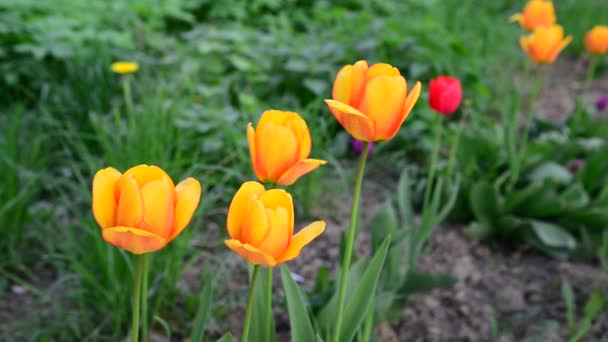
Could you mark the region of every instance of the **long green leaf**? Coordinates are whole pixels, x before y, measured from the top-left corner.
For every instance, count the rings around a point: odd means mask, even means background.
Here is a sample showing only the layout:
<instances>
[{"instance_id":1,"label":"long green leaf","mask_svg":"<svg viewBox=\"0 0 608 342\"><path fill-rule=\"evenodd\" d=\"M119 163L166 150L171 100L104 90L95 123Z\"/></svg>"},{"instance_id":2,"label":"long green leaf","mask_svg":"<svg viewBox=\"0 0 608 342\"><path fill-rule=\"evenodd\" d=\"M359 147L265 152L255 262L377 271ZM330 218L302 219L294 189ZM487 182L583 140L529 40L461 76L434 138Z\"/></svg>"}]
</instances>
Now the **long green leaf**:
<instances>
[{"instance_id":1,"label":"long green leaf","mask_svg":"<svg viewBox=\"0 0 608 342\"><path fill-rule=\"evenodd\" d=\"M200 293L199 300L199 304L190 337L190 341L203 341L205 327L211 310L212 299L213 295L213 282L210 278L205 284L204 287Z\"/></svg>"},{"instance_id":2,"label":"long green leaf","mask_svg":"<svg viewBox=\"0 0 608 342\"><path fill-rule=\"evenodd\" d=\"M288 269L285 265L281 265L281 278L286 298L288 310L291 332L291 337L293 342L309 342L315 340L315 333L306 307L306 303L304 295L300 288L292 278Z\"/></svg>"},{"instance_id":3,"label":"long green leaf","mask_svg":"<svg viewBox=\"0 0 608 342\"><path fill-rule=\"evenodd\" d=\"M366 316L368 310L372 309L371 304L375 295L377 284L383 267L391 237L388 235L369 263L366 271L358 282L358 287L348 300L344 313L344 324L340 333L340 341L348 342L352 340L359 329Z\"/></svg>"}]
</instances>

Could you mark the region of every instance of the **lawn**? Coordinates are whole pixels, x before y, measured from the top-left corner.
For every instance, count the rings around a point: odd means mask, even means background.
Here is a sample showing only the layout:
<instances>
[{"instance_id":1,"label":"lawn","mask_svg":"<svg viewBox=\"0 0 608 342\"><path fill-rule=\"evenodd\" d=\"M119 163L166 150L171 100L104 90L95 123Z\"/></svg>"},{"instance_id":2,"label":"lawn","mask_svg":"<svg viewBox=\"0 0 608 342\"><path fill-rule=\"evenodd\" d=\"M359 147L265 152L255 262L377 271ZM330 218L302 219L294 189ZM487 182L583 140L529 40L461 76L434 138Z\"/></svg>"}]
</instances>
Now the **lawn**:
<instances>
[{"instance_id":1,"label":"lawn","mask_svg":"<svg viewBox=\"0 0 608 342\"><path fill-rule=\"evenodd\" d=\"M531 35L509 17L523 10L525 1L389 0L225 0L0 0L0 248L0 341L121 341L132 338L144 341L274 341L603 341L608 334L608 54L590 54L584 36L594 25L608 25L608 3L604 0L554 0L557 22L572 40L552 61L540 61L534 52L522 50L519 37ZM295 216L295 231L313 235L297 257L273 268L290 254L288 248L269 243L275 223ZM387 63L397 69L379 66L380 77L365 79L367 86L397 70L408 83L402 92L396 77L368 99L354 90L360 60L366 60L371 71L375 63ZM146 191L139 178L133 178L137 200L128 199L126 171L139 164L158 165L169 176ZM150 204L168 225L168 232L144 232L149 239L133 240L133 234L152 229L143 212ZM249 221L252 204L237 204L240 191L255 193L266 219ZM329 99L338 100L375 120L370 129L360 117L339 111ZM293 177L284 170L305 158L310 172ZM242 250L241 242L272 250L253 257ZM137 69L113 70L116 61L135 62ZM446 74L461 94L436 80ZM267 195L250 181L266 182ZM553 37L535 33L538 45ZM294 230L293 222L281 225L281 232ZM262 124L268 114L276 132ZM287 234L286 244L304 241ZM306 132L310 133L311 151L306 153ZM161 201L172 208L165 218ZM413 100L409 114L402 110Z\"/></svg>"}]
</instances>

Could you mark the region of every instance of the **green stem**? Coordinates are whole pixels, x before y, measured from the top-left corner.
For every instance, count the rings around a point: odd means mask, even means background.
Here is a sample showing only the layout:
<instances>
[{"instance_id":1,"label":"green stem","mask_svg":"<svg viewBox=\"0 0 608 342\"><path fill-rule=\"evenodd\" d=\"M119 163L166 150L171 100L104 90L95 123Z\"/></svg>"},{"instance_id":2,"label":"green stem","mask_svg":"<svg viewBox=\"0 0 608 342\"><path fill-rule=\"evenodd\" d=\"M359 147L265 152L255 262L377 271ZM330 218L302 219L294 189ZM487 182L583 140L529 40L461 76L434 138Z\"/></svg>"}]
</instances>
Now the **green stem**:
<instances>
[{"instance_id":1,"label":"green stem","mask_svg":"<svg viewBox=\"0 0 608 342\"><path fill-rule=\"evenodd\" d=\"M266 299L267 300L266 307L266 315L265 319L266 325L266 332L265 336L269 341L270 339L272 327L272 291L273 269L269 267L267 269Z\"/></svg>"},{"instance_id":2,"label":"green stem","mask_svg":"<svg viewBox=\"0 0 608 342\"><path fill-rule=\"evenodd\" d=\"M350 266L357 227L358 216L360 197L364 173L368 152L369 142L365 142L360 157L359 164L355 184L350 221L343 262L340 282L337 312L337 316L333 339L334 342L339 342L340 332L342 321L343 312L347 279Z\"/></svg>"},{"instance_id":3,"label":"green stem","mask_svg":"<svg viewBox=\"0 0 608 342\"><path fill-rule=\"evenodd\" d=\"M125 102L127 109L127 115L129 126L129 130L133 129L135 124L134 111L134 107L132 99L131 86L131 79L130 75L125 75L122 77L123 93Z\"/></svg>"},{"instance_id":4,"label":"green stem","mask_svg":"<svg viewBox=\"0 0 608 342\"><path fill-rule=\"evenodd\" d=\"M464 129L464 125L468 115L469 109L465 107L463 110L463 114L457 131L452 146L450 157L448 163L448 175L452 175L453 170L455 165L456 153L460 144L460 140L462 133Z\"/></svg>"},{"instance_id":5,"label":"green stem","mask_svg":"<svg viewBox=\"0 0 608 342\"><path fill-rule=\"evenodd\" d=\"M426 186L423 203L424 208L427 208L430 196L432 185L434 181L436 170L436 166L438 159L440 146L441 136L443 125L443 115L437 114L438 116L435 122L435 138L433 143L432 150L430 165L429 176L428 175Z\"/></svg>"},{"instance_id":6,"label":"green stem","mask_svg":"<svg viewBox=\"0 0 608 342\"><path fill-rule=\"evenodd\" d=\"M251 314L253 303L254 292L257 278L261 267L260 265L255 265L254 268L251 280L250 285L248 296L247 306L246 310L244 326L243 327L242 342L248 342L249 329L251 320Z\"/></svg>"},{"instance_id":7,"label":"green stem","mask_svg":"<svg viewBox=\"0 0 608 342\"><path fill-rule=\"evenodd\" d=\"M583 87L583 94L587 93L592 82L594 77L594 74L597 63L598 57L592 54L590 64L587 71L585 81Z\"/></svg>"},{"instance_id":8,"label":"green stem","mask_svg":"<svg viewBox=\"0 0 608 342\"><path fill-rule=\"evenodd\" d=\"M140 299L142 278L143 272L145 255L137 255L137 261L136 272L134 285L133 298L132 326L132 342L138 342L139 327L140 307Z\"/></svg>"},{"instance_id":9,"label":"green stem","mask_svg":"<svg viewBox=\"0 0 608 342\"><path fill-rule=\"evenodd\" d=\"M144 262L143 277L141 294L142 292L141 303L141 316L142 314L141 323L141 330L142 341L148 341L148 310L147 299L149 283L149 267L150 259L147 254L143 254Z\"/></svg>"}]
</instances>

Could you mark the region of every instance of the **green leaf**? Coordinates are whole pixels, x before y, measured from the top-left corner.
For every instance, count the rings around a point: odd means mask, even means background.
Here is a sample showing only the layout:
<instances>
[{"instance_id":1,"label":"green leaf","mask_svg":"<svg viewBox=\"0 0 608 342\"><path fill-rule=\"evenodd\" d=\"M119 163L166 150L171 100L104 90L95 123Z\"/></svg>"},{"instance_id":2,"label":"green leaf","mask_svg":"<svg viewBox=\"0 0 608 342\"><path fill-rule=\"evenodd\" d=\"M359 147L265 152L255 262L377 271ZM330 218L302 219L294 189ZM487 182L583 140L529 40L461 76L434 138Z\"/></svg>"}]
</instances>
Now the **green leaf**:
<instances>
[{"instance_id":1,"label":"green leaf","mask_svg":"<svg viewBox=\"0 0 608 342\"><path fill-rule=\"evenodd\" d=\"M574 327L576 318L575 315L576 309L576 305L573 291L571 286L568 281L564 279L561 285L561 291L562 297L566 306L566 318L569 330Z\"/></svg>"},{"instance_id":2,"label":"green leaf","mask_svg":"<svg viewBox=\"0 0 608 342\"><path fill-rule=\"evenodd\" d=\"M560 195L560 199L561 198L566 208L573 210L579 209L587 206L590 202L590 198L582 184L577 182L567 187Z\"/></svg>"},{"instance_id":3,"label":"green leaf","mask_svg":"<svg viewBox=\"0 0 608 342\"><path fill-rule=\"evenodd\" d=\"M260 270L255 286L250 328L249 333L249 339L252 341L273 341L275 333L275 325L273 317L271 315L271 326L270 337L266 336L267 330L265 326L266 309L267 297L266 292L267 276L268 268L264 268Z\"/></svg>"},{"instance_id":4,"label":"green leaf","mask_svg":"<svg viewBox=\"0 0 608 342\"><path fill-rule=\"evenodd\" d=\"M496 189L491 184L484 182L479 182L474 185L470 194L470 199L472 210L476 218L484 224L491 225L501 214L499 199L499 195Z\"/></svg>"},{"instance_id":5,"label":"green leaf","mask_svg":"<svg viewBox=\"0 0 608 342\"><path fill-rule=\"evenodd\" d=\"M354 293L346 301L347 304L344 311L344 323L340 332L340 341L351 341L359 329L366 316L367 311L371 308L371 304L375 295L377 285L384 263L391 238L389 234L385 239L382 245L376 252L370 261L366 270L362 277L357 281L358 286Z\"/></svg>"},{"instance_id":6,"label":"green leaf","mask_svg":"<svg viewBox=\"0 0 608 342\"><path fill-rule=\"evenodd\" d=\"M372 250L375 252L381 245L384 239L388 235L394 235L399 228L395 211L392 206L390 200L388 200L377 209L369 225L371 233Z\"/></svg>"},{"instance_id":7,"label":"green leaf","mask_svg":"<svg viewBox=\"0 0 608 342\"><path fill-rule=\"evenodd\" d=\"M228 332L218 339L217 342L233 342L235 341L234 338L230 332Z\"/></svg>"},{"instance_id":8,"label":"green leaf","mask_svg":"<svg viewBox=\"0 0 608 342\"><path fill-rule=\"evenodd\" d=\"M590 297L586 303L584 308L584 312L585 318L590 320L594 320L602 310L606 302L600 291L597 290L592 293Z\"/></svg>"},{"instance_id":9,"label":"green leaf","mask_svg":"<svg viewBox=\"0 0 608 342\"><path fill-rule=\"evenodd\" d=\"M399 291L400 294L404 295L408 295L419 292L428 291L437 288L443 288L452 287L456 283L458 279L451 275L441 274L437 275L420 273L416 271L409 271L406 276L405 281Z\"/></svg>"},{"instance_id":10,"label":"green leaf","mask_svg":"<svg viewBox=\"0 0 608 342\"><path fill-rule=\"evenodd\" d=\"M400 177L397 189L397 204L399 211L400 217L405 223L408 228L414 227L415 223L415 216L414 211L412 207L412 198L410 185L409 178L409 170L407 169L402 172Z\"/></svg>"},{"instance_id":11,"label":"green leaf","mask_svg":"<svg viewBox=\"0 0 608 342\"><path fill-rule=\"evenodd\" d=\"M211 309L213 293L213 282L211 278L209 278L200 293L199 298L199 303L193 326L190 337L190 341L202 341L204 336L204 332L205 328Z\"/></svg>"},{"instance_id":12,"label":"green leaf","mask_svg":"<svg viewBox=\"0 0 608 342\"><path fill-rule=\"evenodd\" d=\"M563 184L567 184L572 180L573 176L569 170L563 166L556 163L552 161L548 161L538 166L529 173L528 176L529 180L534 181L538 181L551 180Z\"/></svg>"},{"instance_id":13,"label":"green leaf","mask_svg":"<svg viewBox=\"0 0 608 342\"><path fill-rule=\"evenodd\" d=\"M533 230L542 243L550 247L559 248L563 248L567 249L572 250L576 247L576 241L571 234L561 227L553 224L541 221L532 220L530 221Z\"/></svg>"},{"instance_id":14,"label":"green leaf","mask_svg":"<svg viewBox=\"0 0 608 342\"><path fill-rule=\"evenodd\" d=\"M286 297L291 331L291 341L296 342L307 342L315 340L315 334L306 306L306 302L304 294L296 283L292 278L290 273L285 265L281 265L281 278Z\"/></svg>"}]
</instances>

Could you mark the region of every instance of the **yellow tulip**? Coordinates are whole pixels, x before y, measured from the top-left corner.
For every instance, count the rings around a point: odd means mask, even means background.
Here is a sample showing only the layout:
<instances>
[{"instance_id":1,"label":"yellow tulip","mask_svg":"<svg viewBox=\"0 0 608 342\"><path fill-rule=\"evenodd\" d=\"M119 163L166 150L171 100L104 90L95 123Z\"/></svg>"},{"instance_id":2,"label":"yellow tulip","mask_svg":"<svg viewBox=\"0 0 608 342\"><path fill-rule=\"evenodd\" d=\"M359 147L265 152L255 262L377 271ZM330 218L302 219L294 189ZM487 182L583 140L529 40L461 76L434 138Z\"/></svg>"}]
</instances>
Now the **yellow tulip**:
<instances>
[{"instance_id":1,"label":"yellow tulip","mask_svg":"<svg viewBox=\"0 0 608 342\"><path fill-rule=\"evenodd\" d=\"M247 133L252 167L258 179L263 182L269 182L286 186L291 185L300 177L326 163L324 160L308 159L312 147L310 134L306 123L297 113L274 110L270 110L263 113L255 130L249 122Z\"/></svg>"},{"instance_id":2,"label":"yellow tulip","mask_svg":"<svg viewBox=\"0 0 608 342\"><path fill-rule=\"evenodd\" d=\"M226 245L241 257L251 263L272 267L295 258L299 255L302 248L321 234L325 228L325 221L317 221L300 230L297 234L293 235L294 225L294 209L291 195L284 190L280 189L266 190L262 184L251 181L243 184L234 196L230 205L227 220L227 228L231 239L225 241Z\"/></svg>"},{"instance_id":3,"label":"yellow tulip","mask_svg":"<svg viewBox=\"0 0 608 342\"><path fill-rule=\"evenodd\" d=\"M420 94L421 86L418 81L408 94L406 81L397 69L388 64L378 63L368 67L367 61L361 60L352 65L346 65L338 73L334 82L331 100L325 100L330 110L346 131L357 140L370 142L375 141L385 141L394 137L414 106Z\"/></svg>"},{"instance_id":4,"label":"yellow tulip","mask_svg":"<svg viewBox=\"0 0 608 342\"><path fill-rule=\"evenodd\" d=\"M527 3L522 13L518 13L510 17L511 22L518 22L522 28L528 31L532 31L539 27L545 27L553 25L556 23L556 17L554 7L552 1L542 0L532 0Z\"/></svg>"},{"instance_id":5,"label":"yellow tulip","mask_svg":"<svg viewBox=\"0 0 608 342\"><path fill-rule=\"evenodd\" d=\"M139 67L138 63L134 62L133 62L120 61L116 62L111 65L111 69L114 73L121 74L128 74L136 72L139 68Z\"/></svg>"},{"instance_id":6,"label":"yellow tulip","mask_svg":"<svg viewBox=\"0 0 608 342\"><path fill-rule=\"evenodd\" d=\"M185 179L176 186L166 173L156 166L140 165L130 169L123 174L111 167L98 171L94 177L92 189L92 208L95 219L101 228L103 237L106 242L135 254L140 254L157 251L164 247L184 230L190 221L199 203L201 192L200 182L192 178Z\"/></svg>"},{"instance_id":7,"label":"yellow tulip","mask_svg":"<svg viewBox=\"0 0 608 342\"><path fill-rule=\"evenodd\" d=\"M597 25L587 32L585 36L584 42L586 49L589 53L596 54L603 54L608 52L608 26Z\"/></svg>"},{"instance_id":8,"label":"yellow tulip","mask_svg":"<svg viewBox=\"0 0 608 342\"><path fill-rule=\"evenodd\" d=\"M571 42L572 36L564 37L564 32L562 27L558 25L553 25L548 27L539 27L533 31L533 33L525 37L521 37L520 42L522 48L529 56L535 62L543 64L549 63L553 63L563 49Z\"/></svg>"}]
</instances>

